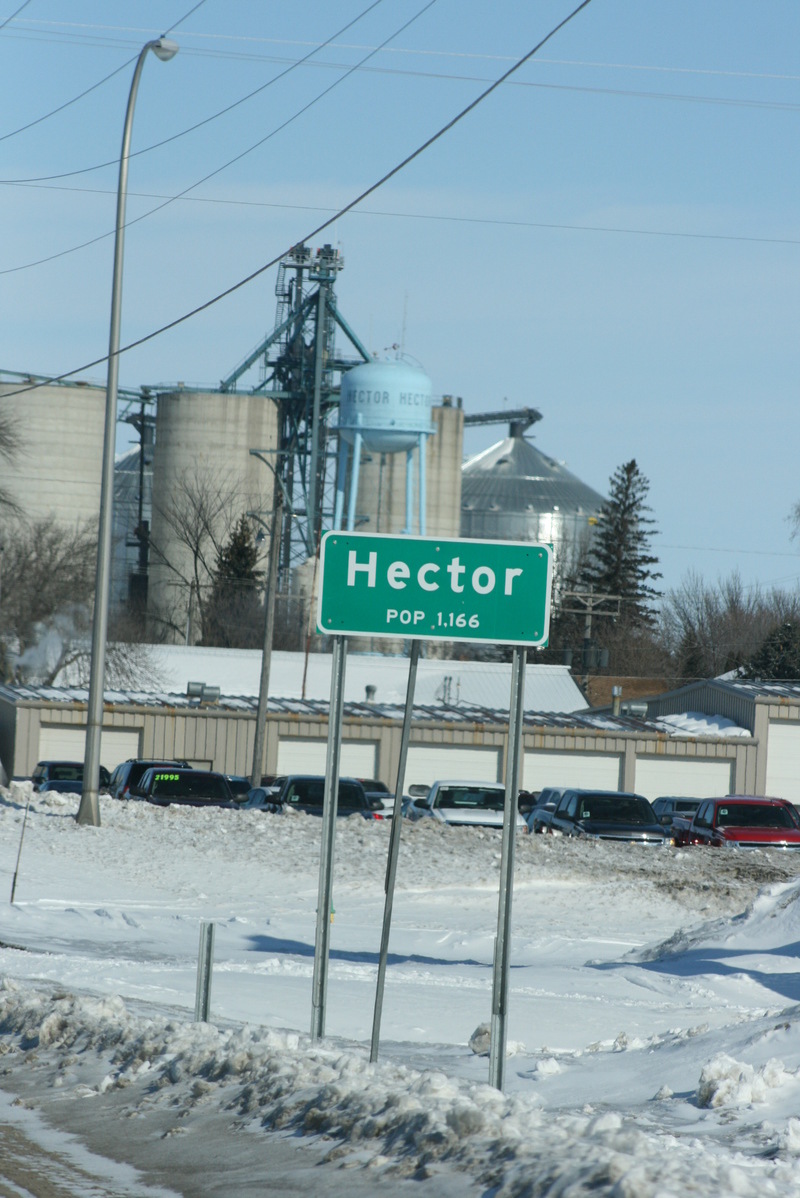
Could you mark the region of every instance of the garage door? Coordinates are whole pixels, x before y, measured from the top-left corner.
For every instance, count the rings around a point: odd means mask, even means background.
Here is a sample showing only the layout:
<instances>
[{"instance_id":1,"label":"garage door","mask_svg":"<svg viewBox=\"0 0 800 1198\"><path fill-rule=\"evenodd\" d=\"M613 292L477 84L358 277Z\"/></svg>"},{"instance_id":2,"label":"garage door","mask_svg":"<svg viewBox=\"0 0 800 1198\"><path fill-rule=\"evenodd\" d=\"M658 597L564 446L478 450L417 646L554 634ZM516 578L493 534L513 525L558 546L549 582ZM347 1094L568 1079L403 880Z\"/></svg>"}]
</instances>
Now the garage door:
<instances>
[{"instance_id":1,"label":"garage door","mask_svg":"<svg viewBox=\"0 0 800 1198\"><path fill-rule=\"evenodd\" d=\"M40 729L39 738L39 748L37 760L48 760L59 759L73 761L83 761L85 754L85 728L43 725ZM121 762L140 755L140 732L136 730L102 729L100 749L101 764L111 772Z\"/></svg>"},{"instance_id":2,"label":"garage door","mask_svg":"<svg viewBox=\"0 0 800 1198\"><path fill-rule=\"evenodd\" d=\"M733 782L733 762L716 760L678 759L666 759L662 757L637 757L634 789L652 801L662 795L697 797L702 798L730 794Z\"/></svg>"},{"instance_id":3,"label":"garage door","mask_svg":"<svg viewBox=\"0 0 800 1198\"><path fill-rule=\"evenodd\" d=\"M770 722L768 732L766 782L766 794L787 799L796 805L800 805L800 724Z\"/></svg>"},{"instance_id":4,"label":"garage door","mask_svg":"<svg viewBox=\"0 0 800 1198\"><path fill-rule=\"evenodd\" d=\"M621 757L617 754L598 754L593 752L575 753L538 751L524 753L523 770L523 788L535 792L546 786L553 786L617 790L621 783Z\"/></svg>"},{"instance_id":5,"label":"garage door","mask_svg":"<svg viewBox=\"0 0 800 1198\"><path fill-rule=\"evenodd\" d=\"M327 741L322 739L316 740L286 739L279 740L278 751L278 774L298 773L324 775L326 767ZM340 776L375 778L376 758L376 744L367 742L353 742L343 741L340 760Z\"/></svg>"},{"instance_id":6,"label":"garage door","mask_svg":"<svg viewBox=\"0 0 800 1198\"><path fill-rule=\"evenodd\" d=\"M500 755L497 749L466 748L459 746L436 745L416 746L409 746L405 779L405 792L412 785L429 785L438 780L445 779L495 782L500 780Z\"/></svg>"}]
</instances>

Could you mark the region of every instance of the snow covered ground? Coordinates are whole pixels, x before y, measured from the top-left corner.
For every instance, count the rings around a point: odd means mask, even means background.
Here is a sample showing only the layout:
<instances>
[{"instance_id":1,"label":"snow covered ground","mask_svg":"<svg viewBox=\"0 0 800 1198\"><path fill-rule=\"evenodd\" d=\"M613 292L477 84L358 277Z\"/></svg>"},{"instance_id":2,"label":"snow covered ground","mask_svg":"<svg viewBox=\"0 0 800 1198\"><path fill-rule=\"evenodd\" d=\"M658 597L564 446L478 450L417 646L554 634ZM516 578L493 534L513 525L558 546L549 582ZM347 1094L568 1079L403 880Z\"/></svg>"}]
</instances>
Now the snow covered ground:
<instances>
[{"instance_id":1,"label":"snow covered ground","mask_svg":"<svg viewBox=\"0 0 800 1198\"><path fill-rule=\"evenodd\" d=\"M500 852L500 832L443 827L429 820L403 826L379 1063L368 1063L389 824L353 818L338 821L326 1038L313 1045L309 1033L320 821L308 815L153 807L101 798L101 828L76 825L77 796L42 795L31 799L13 906L9 901L29 783L0 791L0 1174L15 1175L15 1194L38 1192L21 1174L33 1145L64 1171L58 1195L202 1196L263 1194L423 1195L427 1198L532 1198L540 1196L794 1195L800 1187L800 856L757 851L653 850L522 835L517 842L506 1093L489 1088L484 1024L489 1021ZM216 923L210 1022L193 1022L200 921Z\"/></svg>"}]
</instances>

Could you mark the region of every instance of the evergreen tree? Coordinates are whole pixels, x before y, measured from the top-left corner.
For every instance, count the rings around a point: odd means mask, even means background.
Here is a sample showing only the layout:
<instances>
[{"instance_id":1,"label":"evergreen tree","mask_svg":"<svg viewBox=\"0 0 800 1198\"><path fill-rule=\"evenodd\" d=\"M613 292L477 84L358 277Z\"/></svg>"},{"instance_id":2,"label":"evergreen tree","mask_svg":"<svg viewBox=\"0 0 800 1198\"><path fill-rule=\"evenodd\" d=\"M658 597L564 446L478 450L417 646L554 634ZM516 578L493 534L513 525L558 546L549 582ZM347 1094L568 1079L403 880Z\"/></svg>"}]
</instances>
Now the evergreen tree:
<instances>
[{"instance_id":1,"label":"evergreen tree","mask_svg":"<svg viewBox=\"0 0 800 1198\"><path fill-rule=\"evenodd\" d=\"M800 680L800 624L796 621L788 621L771 631L743 671L745 677L769 680Z\"/></svg>"},{"instance_id":2,"label":"evergreen tree","mask_svg":"<svg viewBox=\"0 0 800 1198\"><path fill-rule=\"evenodd\" d=\"M650 485L633 459L619 467L611 477L609 498L601 509L599 524L589 555L580 577L581 586L596 592L619 596L621 603L621 622L635 628L649 628L656 622L652 604L660 593L649 584L662 576L653 570L660 560L650 553L649 539L653 534L654 519L647 515L651 510L646 501Z\"/></svg>"},{"instance_id":3,"label":"evergreen tree","mask_svg":"<svg viewBox=\"0 0 800 1198\"><path fill-rule=\"evenodd\" d=\"M258 553L247 518L242 514L227 543L218 552L211 593L203 619L203 643L218 647L253 648L261 645L263 617L258 595L260 572L256 569Z\"/></svg>"}]
</instances>

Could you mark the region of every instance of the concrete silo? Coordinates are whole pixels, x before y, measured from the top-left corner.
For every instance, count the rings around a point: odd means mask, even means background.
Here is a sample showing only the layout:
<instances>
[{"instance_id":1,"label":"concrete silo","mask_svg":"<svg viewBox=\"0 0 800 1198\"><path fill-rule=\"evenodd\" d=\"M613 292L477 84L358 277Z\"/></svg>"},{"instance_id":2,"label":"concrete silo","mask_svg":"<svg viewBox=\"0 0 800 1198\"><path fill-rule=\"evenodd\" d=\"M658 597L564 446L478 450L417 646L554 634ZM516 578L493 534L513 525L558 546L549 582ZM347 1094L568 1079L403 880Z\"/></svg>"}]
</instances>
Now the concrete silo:
<instances>
[{"instance_id":1,"label":"concrete silo","mask_svg":"<svg viewBox=\"0 0 800 1198\"><path fill-rule=\"evenodd\" d=\"M153 624L173 639L193 640L200 630L192 625L199 592L209 585L216 560L211 543L223 539L244 512L270 510L273 483L262 461L250 454L252 449L274 451L277 445L277 412L275 402L263 395L177 389L157 396L156 435L153 457L152 510L148 612ZM205 552L197 554L190 543L206 522Z\"/></svg>"},{"instance_id":2,"label":"concrete silo","mask_svg":"<svg viewBox=\"0 0 800 1198\"><path fill-rule=\"evenodd\" d=\"M71 526L98 520L105 411L105 387L83 384L51 384L23 390L38 380L17 375L10 383L6 374L0 384L0 406L10 417L20 442L20 449L14 460L3 472L3 487L29 520L46 520Z\"/></svg>"}]
</instances>

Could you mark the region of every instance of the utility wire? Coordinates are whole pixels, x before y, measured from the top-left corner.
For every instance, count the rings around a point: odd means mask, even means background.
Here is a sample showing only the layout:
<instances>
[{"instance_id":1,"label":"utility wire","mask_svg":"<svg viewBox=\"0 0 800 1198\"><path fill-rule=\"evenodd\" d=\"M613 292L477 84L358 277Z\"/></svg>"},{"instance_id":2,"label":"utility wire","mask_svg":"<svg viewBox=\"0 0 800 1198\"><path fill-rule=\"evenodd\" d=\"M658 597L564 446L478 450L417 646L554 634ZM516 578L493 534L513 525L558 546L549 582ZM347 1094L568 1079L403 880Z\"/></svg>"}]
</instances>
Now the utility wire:
<instances>
[{"instance_id":1,"label":"utility wire","mask_svg":"<svg viewBox=\"0 0 800 1198\"><path fill-rule=\"evenodd\" d=\"M0 135L0 142L7 140L41 123L69 107L100 87L125 69L138 58L138 53L127 60L119 67L71 99L66 101L49 112L6 134ZM187 13L171 26L164 31L165 35L175 30L205 2L205 0L199 0ZM26 0L27 4L31 0Z\"/></svg>"},{"instance_id":2,"label":"utility wire","mask_svg":"<svg viewBox=\"0 0 800 1198\"><path fill-rule=\"evenodd\" d=\"M17 15L25 9L30 2L30 0L24 0L24 2L7 18L0 25L0 29L4 28L14 20Z\"/></svg>"},{"instance_id":3,"label":"utility wire","mask_svg":"<svg viewBox=\"0 0 800 1198\"><path fill-rule=\"evenodd\" d=\"M461 216L450 213L430 213L360 208L357 215L393 219L527 229L544 229L569 232L589 232L616 235L773 245L799 246L800 238L718 233L622 226L614 226L526 220L494 217ZM285 211L325 212L334 213L339 211L326 206L279 203L265 201L210 197L188 197L185 192L178 196L169 196L157 193L130 191L129 196L145 199L159 199L170 201L182 198L186 203L261 208ZM110 189L69 187L32 184L27 186L49 190L61 190L80 194L113 195L115 191ZM0 276L41 264L34 262L26 265L0 270ZM93 243L87 242L63 251L53 257L63 256ZM111 234L106 233L93 240L99 241ZM138 220L150 214L145 212Z\"/></svg>"},{"instance_id":4,"label":"utility wire","mask_svg":"<svg viewBox=\"0 0 800 1198\"><path fill-rule=\"evenodd\" d=\"M228 168L281 132L343 82L371 57L378 53L392 40L398 36L435 4L439 0L428 0L421 9L391 34L378 46L372 49L359 63L355 64L320 93L274 129L249 147L177 194L169 197L160 204L125 223L126 229L160 211ZM115 230L110 230L75 246L38 260L0 271L0 275L11 273L37 266L68 255L114 235ZM384 0L374 0L373 4L355 19L358 20Z\"/></svg>"},{"instance_id":5,"label":"utility wire","mask_svg":"<svg viewBox=\"0 0 800 1198\"><path fill-rule=\"evenodd\" d=\"M298 60L294 60L283 70L266 82L244 96L206 118L169 137L129 154L129 159L133 159L170 143L214 121L275 84L299 67L305 64L315 55L327 47L338 37L360 21L370 12L381 4L384 0L373 0L368 6L354 18L323 42L316 45L304 56ZM47 182L89 173L118 163L118 159L112 159L92 166L55 175L22 179L0 180L0 184L11 184ZM361 61L366 62L387 43L382 43L382 45L371 50ZM416 19L416 16L393 35L393 38ZM357 68L353 67L348 70L345 77ZM129 65L132 59L122 67ZM196 186L205 180L200 180ZM431 4L438 1L431 0ZM86 245L93 243L87 241Z\"/></svg>"},{"instance_id":6,"label":"utility wire","mask_svg":"<svg viewBox=\"0 0 800 1198\"><path fill-rule=\"evenodd\" d=\"M575 8L495 81L433 134L376 181L323 222L293 244L301 244L314 238L401 172L479 106L590 4L592 0L582 0ZM121 355L150 341L207 310L259 277L278 263L288 253L288 248L240 280L189 311L117 350ZM108 354L36 384L5 393L5 397L21 394L55 382L60 382L108 361Z\"/></svg>"}]
</instances>

